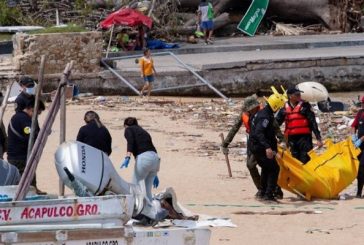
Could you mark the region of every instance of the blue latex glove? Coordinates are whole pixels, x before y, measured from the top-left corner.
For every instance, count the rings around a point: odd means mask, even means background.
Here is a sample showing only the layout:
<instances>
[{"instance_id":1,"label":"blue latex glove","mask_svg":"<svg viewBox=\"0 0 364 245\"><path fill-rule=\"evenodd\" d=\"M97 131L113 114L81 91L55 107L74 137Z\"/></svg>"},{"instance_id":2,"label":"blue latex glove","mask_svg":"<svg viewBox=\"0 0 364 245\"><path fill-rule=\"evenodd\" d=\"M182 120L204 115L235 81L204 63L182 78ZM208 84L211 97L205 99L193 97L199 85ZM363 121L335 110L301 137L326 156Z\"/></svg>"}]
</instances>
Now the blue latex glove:
<instances>
[{"instance_id":1,"label":"blue latex glove","mask_svg":"<svg viewBox=\"0 0 364 245\"><path fill-rule=\"evenodd\" d=\"M127 168L130 160L130 157L129 156L125 157L125 158L123 162L120 167L121 168Z\"/></svg>"},{"instance_id":2,"label":"blue latex glove","mask_svg":"<svg viewBox=\"0 0 364 245\"><path fill-rule=\"evenodd\" d=\"M352 137L352 141L355 145L355 143L358 139L358 136L355 134L353 134Z\"/></svg>"},{"instance_id":3,"label":"blue latex glove","mask_svg":"<svg viewBox=\"0 0 364 245\"><path fill-rule=\"evenodd\" d=\"M355 147L358 147L356 148L360 147L361 143L362 145L362 141L363 140L359 139L355 142Z\"/></svg>"},{"instance_id":4,"label":"blue latex glove","mask_svg":"<svg viewBox=\"0 0 364 245\"><path fill-rule=\"evenodd\" d=\"M153 182L153 187L156 188L159 186L159 180L158 176L155 176Z\"/></svg>"}]
</instances>

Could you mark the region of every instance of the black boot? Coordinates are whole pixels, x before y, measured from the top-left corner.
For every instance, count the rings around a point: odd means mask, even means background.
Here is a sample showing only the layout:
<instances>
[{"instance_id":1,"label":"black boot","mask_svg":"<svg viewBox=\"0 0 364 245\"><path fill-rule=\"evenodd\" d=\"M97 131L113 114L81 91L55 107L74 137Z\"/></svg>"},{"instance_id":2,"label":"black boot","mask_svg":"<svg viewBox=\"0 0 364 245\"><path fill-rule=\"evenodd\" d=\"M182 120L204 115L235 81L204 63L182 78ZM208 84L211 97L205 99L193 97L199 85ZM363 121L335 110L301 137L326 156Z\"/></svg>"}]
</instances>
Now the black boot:
<instances>
[{"instance_id":1,"label":"black boot","mask_svg":"<svg viewBox=\"0 0 364 245\"><path fill-rule=\"evenodd\" d=\"M278 202L276 198L274 197L273 193L268 194L267 192L263 197L262 201L263 199L263 201L272 202Z\"/></svg>"},{"instance_id":2,"label":"black boot","mask_svg":"<svg viewBox=\"0 0 364 245\"><path fill-rule=\"evenodd\" d=\"M260 188L256 194L255 193L255 198L259 200L262 200L264 196L264 190L263 192Z\"/></svg>"},{"instance_id":3,"label":"black boot","mask_svg":"<svg viewBox=\"0 0 364 245\"><path fill-rule=\"evenodd\" d=\"M358 198L362 198L362 192L364 183L362 181L358 181L357 192L356 197Z\"/></svg>"},{"instance_id":4,"label":"black boot","mask_svg":"<svg viewBox=\"0 0 364 245\"><path fill-rule=\"evenodd\" d=\"M274 197L278 199L283 199L283 194L282 189L278 186L277 186L274 193Z\"/></svg>"}]
</instances>

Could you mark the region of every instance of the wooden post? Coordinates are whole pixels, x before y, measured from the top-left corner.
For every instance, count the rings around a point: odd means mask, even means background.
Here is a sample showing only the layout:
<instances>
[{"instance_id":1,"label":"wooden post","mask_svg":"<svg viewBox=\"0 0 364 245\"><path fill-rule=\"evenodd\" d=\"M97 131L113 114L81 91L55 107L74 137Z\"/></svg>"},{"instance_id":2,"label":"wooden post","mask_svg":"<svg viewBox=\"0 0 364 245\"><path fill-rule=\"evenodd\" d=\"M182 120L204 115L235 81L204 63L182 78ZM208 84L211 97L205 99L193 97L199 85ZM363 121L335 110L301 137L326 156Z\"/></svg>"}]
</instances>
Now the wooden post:
<instances>
[{"instance_id":1,"label":"wooden post","mask_svg":"<svg viewBox=\"0 0 364 245\"><path fill-rule=\"evenodd\" d=\"M109 51L111 44L113 33L114 28L114 24L113 23L111 30L109 41L106 54L106 58L108 58Z\"/></svg>"},{"instance_id":2,"label":"wooden post","mask_svg":"<svg viewBox=\"0 0 364 245\"><path fill-rule=\"evenodd\" d=\"M43 79L45 62L45 55L43 55L41 56L41 60L40 67L38 77L38 83L35 98L34 110L32 118L31 126L33 129L37 128L38 124L38 114L39 100L41 95L43 83ZM32 150L35 139L35 130L31 130L30 136L28 144L27 154L27 158L29 157Z\"/></svg>"},{"instance_id":3,"label":"wooden post","mask_svg":"<svg viewBox=\"0 0 364 245\"><path fill-rule=\"evenodd\" d=\"M225 160L227 165L229 177L232 177L232 174L229 160L228 155L227 153L223 155L225 155ZM222 132L219 136L220 136L223 144L224 141L224 136Z\"/></svg>"},{"instance_id":4,"label":"wooden post","mask_svg":"<svg viewBox=\"0 0 364 245\"><path fill-rule=\"evenodd\" d=\"M60 144L62 144L66 139L66 90L68 82L68 76L71 74L66 74L64 73L61 79L61 83L63 84L64 83L63 87L61 89L60 108ZM64 184L60 178L59 181L59 194L60 196L64 196L64 192L65 188L64 189ZM70 62L72 63L68 63L66 67L65 71L72 71L73 61Z\"/></svg>"}]
</instances>

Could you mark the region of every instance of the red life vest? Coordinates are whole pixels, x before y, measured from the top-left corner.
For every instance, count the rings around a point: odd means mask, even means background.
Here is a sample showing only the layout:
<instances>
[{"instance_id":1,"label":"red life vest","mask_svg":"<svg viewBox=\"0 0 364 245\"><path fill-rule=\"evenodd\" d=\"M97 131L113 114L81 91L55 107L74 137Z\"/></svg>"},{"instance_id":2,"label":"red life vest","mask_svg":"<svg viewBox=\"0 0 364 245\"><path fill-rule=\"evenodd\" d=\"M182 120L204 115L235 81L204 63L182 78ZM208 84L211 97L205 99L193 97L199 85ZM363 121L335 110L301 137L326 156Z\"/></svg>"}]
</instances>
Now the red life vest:
<instances>
[{"instance_id":1,"label":"red life vest","mask_svg":"<svg viewBox=\"0 0 364 245\"><path fill-rule=\"evenodd\" d=\"M286 102L285 107L286 114L285 119L285 135L292 135L307 134L311 134L311 130L309 126L309 122L306 117L301 114L300 111L302 107L303 101L301 101L293 108L291 107L288 102Z\"/></svg>"}]
</instances>

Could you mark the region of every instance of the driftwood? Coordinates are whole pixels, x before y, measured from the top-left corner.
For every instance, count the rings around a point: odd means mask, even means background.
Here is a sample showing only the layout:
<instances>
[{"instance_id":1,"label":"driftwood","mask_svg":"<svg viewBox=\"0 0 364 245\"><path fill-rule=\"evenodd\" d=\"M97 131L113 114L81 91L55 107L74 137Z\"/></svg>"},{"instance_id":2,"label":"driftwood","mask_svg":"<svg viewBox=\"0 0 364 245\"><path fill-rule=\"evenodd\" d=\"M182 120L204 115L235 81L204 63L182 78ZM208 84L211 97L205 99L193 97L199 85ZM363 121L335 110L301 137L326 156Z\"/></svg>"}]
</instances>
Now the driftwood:
<instances>
[{"instance_id":1,"label":"driftwood","mask_svg":"<svg viewBox=\"0 0 364 245\"><path fill-rule=\"evenodd\" d=\"M172 34L186 35L190 35L194 33L196 30L196 24L194 25L189 26L173 27L166 27L165 30L166 31ZM231 23L231 20L228 13L224 13L215 18L214 21L214 30L220 29L221 28Z\"/></svg>"},{"instance_id":2,"label":"driftwood","mask_svg":"<svg viewBox=\"0 0 364 245\"><path fill-rule=\"evenodd\" d=\"M295 36L307 34L312 34L312 32L307 30L306 29L302 27L297 25L287 24L277 23L276 25L276 29L274 35L281 35L290 36L294 35Z\"/></svg>"}]
</instances>

